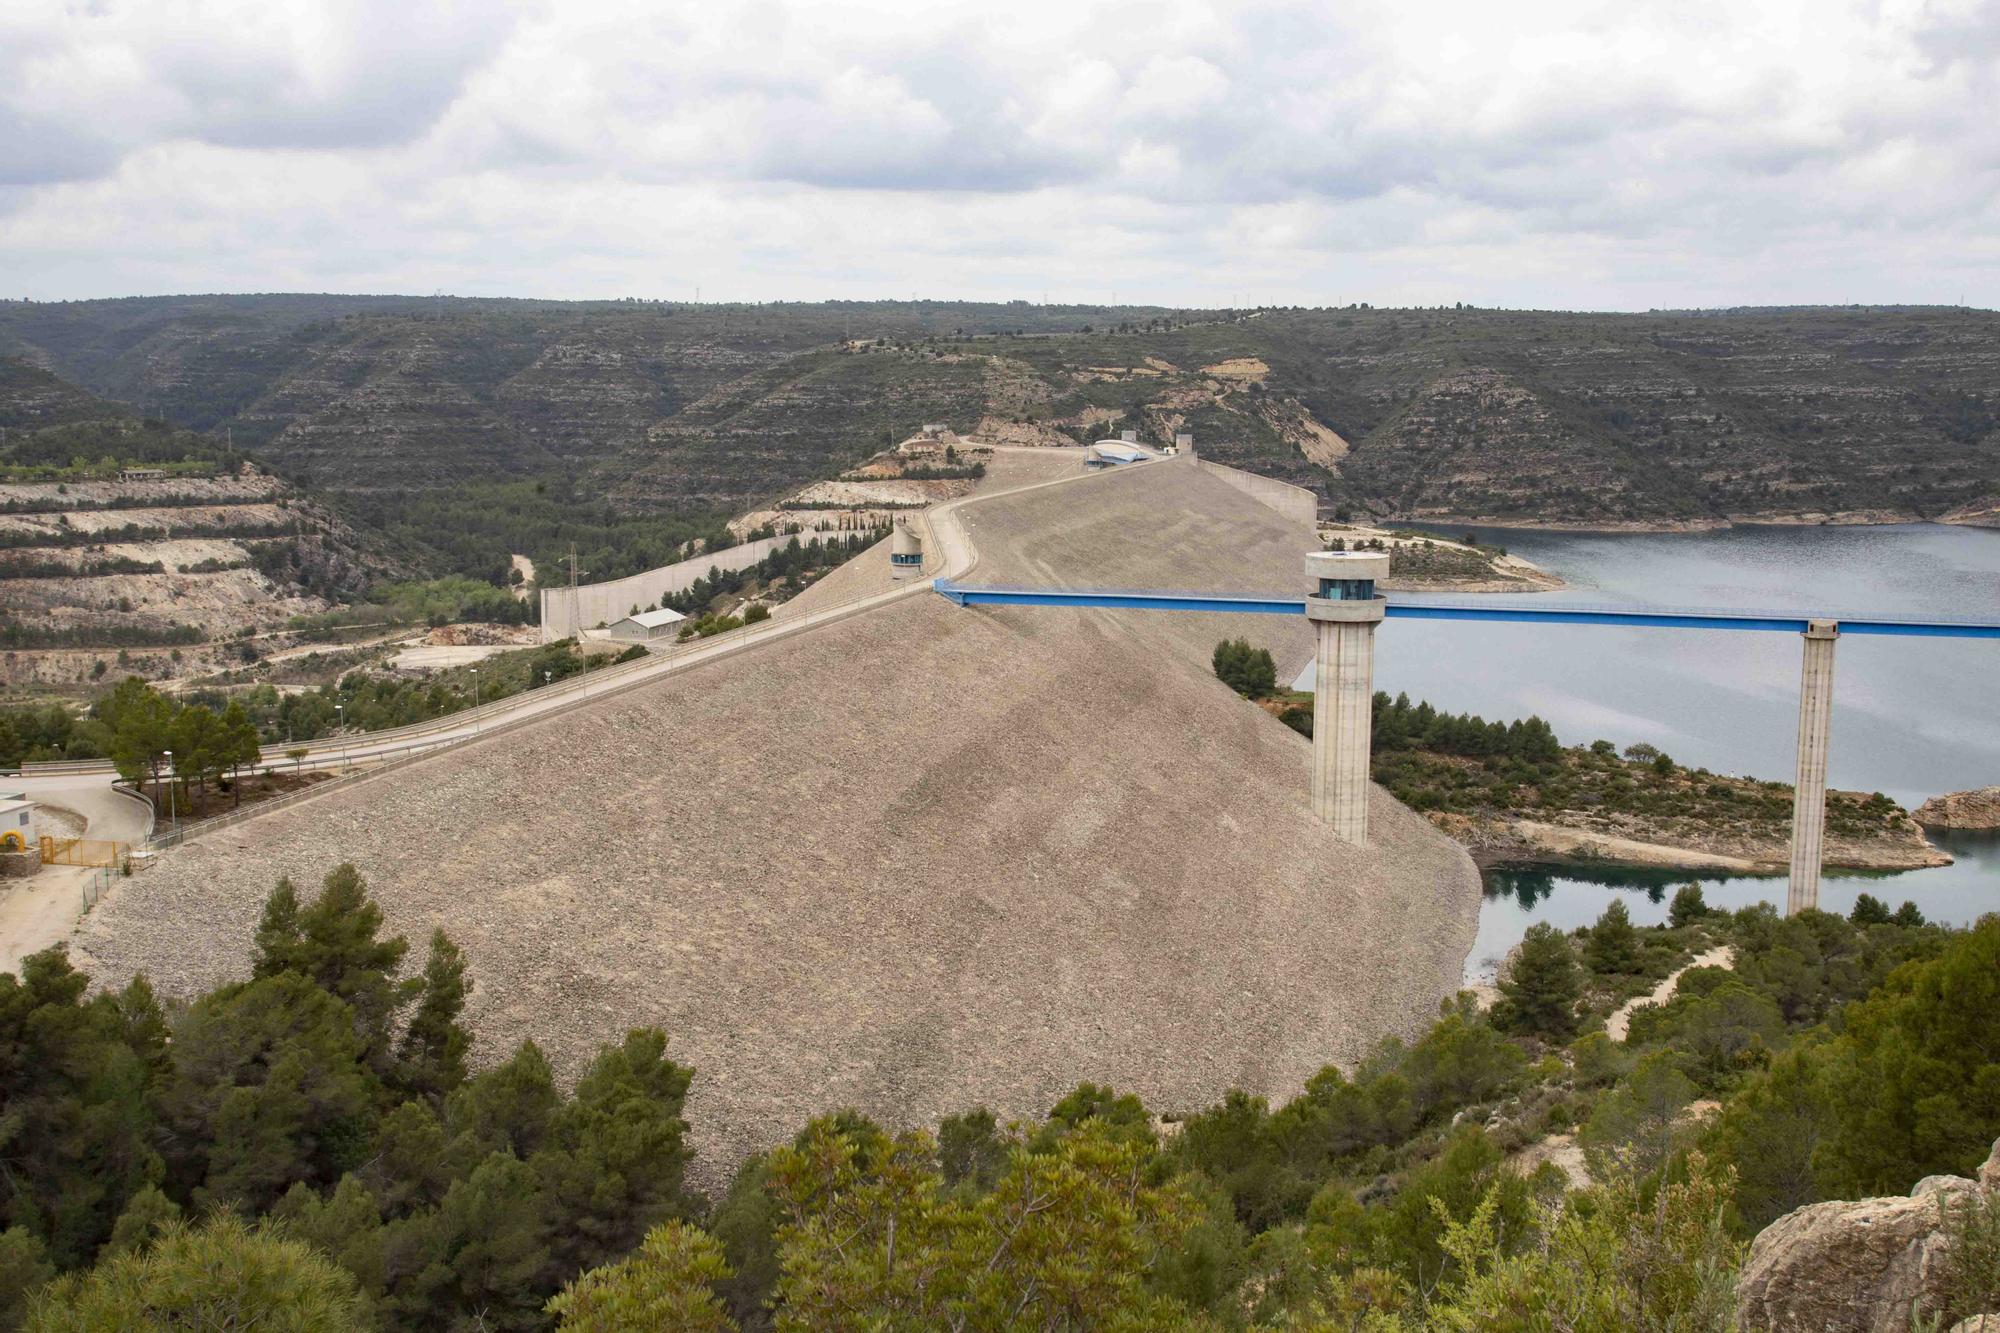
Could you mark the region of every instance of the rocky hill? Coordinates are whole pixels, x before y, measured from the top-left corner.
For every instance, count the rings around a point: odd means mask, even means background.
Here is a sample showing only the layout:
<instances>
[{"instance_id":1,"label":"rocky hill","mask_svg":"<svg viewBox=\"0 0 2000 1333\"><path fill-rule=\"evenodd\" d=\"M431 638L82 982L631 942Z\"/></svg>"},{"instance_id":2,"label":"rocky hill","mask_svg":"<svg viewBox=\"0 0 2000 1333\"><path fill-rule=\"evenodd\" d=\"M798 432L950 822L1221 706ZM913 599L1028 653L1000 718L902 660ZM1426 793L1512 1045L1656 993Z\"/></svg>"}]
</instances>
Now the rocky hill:
<instances>
[{"instance_id":1,"label":"rocky hill","mask_svg":"<svg viewBox=\"0 0 2000 1333\"><path fill-rule=\"evenodd\" d=\"M114 661L120 671L165 676L245 658L259 652L258 637L283 627L293 616L326 610L332 599L357 591L386 566L360 553L353 535L322 504L213 439L136 418L37 369L0 360L0 419L9 426L0 448L0 643L5 645L5 685L70 686L105 677Z\"/></svg>"},{"instance_id":2,"label":"rocky hill","mask_svg":"<svg viewBox=\"0 0 2000 1333\"><path fill-rule=\"evenodd\" d=\"M223 427L294 479L364 501L364 517L422 541L410 496L475 496L472 512L496 507L477 487L522 481L621 513L671 514L709 523L850 467L927 419L996 443L1074 442L1121 423L1155 438L1190 429L1208 457L1312 487L1355 516L1612 526L1932 519L2000 524L2000 315L1949 308L1856 308L1600 315L1466 310L1276 309L1244 313L914 302L739 306L262 295L0 306L0 350L191 427ZM505 554L484 547L440 559L471 573Z\"/></svg>"}]
</instances>

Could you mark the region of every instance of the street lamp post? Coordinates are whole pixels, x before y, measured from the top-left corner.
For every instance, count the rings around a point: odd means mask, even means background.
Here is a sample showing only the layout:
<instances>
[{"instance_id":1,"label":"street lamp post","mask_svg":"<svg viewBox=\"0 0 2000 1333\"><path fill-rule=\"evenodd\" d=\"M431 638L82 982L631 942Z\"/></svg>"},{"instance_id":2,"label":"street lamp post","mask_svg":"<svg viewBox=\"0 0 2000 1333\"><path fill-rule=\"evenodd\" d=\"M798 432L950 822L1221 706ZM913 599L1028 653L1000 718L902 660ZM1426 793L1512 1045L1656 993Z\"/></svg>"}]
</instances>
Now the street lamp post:
<instances>
[{"instance_id":1,"label":"street lamp post","mask_svg":"<svg viewBox=\"0 0 2000 1333\"><path fill-rule=\"evenodd\" d=\"M340 751L343 771L349 767L347 745L344 720L344 704L336 703L337 721L337 729L340 735L341 743Z\"/></svg>"},{"instance_id":2,"label":"street lamp post","mask_svg":"<svg viewBox=\"0 0 2000 1333\"><path fill-rule=\"evenodd\" d=\"M165 749L162 756L166 760L169 776L168 780L170 801L170 831L177 830L177 804L175 787L173 779L173 752L169 749Z\"/></svg>"},{"instance_id":3,"label":"street lamp post","mask_svg":"<svg viewBox=\"0 0 2000 1333\"><path fill-rule=\"evenodd\" d=\"M474 689L474 709L475 735L480 733L480 720L478 712L479 702L479 694L478 669L475 667L468 670L472 678Z\"/></svg>"}]
</instances>

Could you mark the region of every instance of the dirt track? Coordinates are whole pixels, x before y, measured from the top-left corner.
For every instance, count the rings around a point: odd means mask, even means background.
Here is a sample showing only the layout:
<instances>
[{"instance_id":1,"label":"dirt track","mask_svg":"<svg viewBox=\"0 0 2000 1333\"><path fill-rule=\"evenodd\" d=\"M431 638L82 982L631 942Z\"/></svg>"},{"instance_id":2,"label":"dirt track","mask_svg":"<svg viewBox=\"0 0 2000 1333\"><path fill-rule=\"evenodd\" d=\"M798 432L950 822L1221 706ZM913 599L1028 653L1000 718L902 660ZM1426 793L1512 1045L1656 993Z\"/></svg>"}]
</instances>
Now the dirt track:
<instances>
[{"instance_id":1,"label":"dirt track","mask_svg":"<svg viewBox=\"0 0 2000 1333\"><path fill-rule=\"evenodd\" d=\"M689 1114L710 1186L744 1153L792 1134L810 1113L849 1104L902 1124L984 1103L1003 1113L1037 1113L1081 1079L1113 1082L1164 1110L1205 1104L1234 1084L1283 1097L1326 1062L1350 1062L1383 1033L1414 1033L1457 984L1479 905L1478 877L1462 850L1378 791L1371 812L1377 843L1364 851L1332 842L1310 815L1306 742L1215 681L1206 660L1217 637L1242 633L1274 647L1287 671L1305 658L1305 627L1282 619L959 607L926 594L417 762L395 776L317 798L193 843L113 893L78 935L104 985L140 968L181 994L241 973L261 900L280 872L309 883L342 858L364 869L394 926L415 938L441 923L466 947L477 988L469 1005L486 1061L531 1036L572 1076L600 1042L639 1022L662 1025L698 1073ZM993 501L966 514L982 556L974 581L1267 589L1293 588L1313 536L1191 466L1167 462Z\"/></svg>"}]
</instances>

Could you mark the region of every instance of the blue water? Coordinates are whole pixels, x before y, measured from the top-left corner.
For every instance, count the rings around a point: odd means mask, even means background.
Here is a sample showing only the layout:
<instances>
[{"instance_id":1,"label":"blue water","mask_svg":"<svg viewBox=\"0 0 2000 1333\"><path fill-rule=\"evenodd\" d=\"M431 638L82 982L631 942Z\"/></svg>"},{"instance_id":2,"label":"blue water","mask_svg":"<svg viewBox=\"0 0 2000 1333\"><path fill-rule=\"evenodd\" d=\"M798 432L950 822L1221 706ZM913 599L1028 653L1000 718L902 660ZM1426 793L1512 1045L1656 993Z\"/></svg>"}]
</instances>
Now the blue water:
<instances>
[{"instance_id":1,"label":"blue water","mask_svg":"<svg viewBox=\"0 0 2000 1333\"><path fill-rule=\"evenodd\" d=\"M1393 621L1378 632L1376 687L1502 720L1539 713L1566 742L1650 743L1687 765L1787 782L1793 775L1801 644L1793 635L1600 627ZM1762 609L2000 618L2000 532L1931 524L1878 527L1739 528L1702 534L1595 534L1475 529L1481 537L1562 576L1570 586L1555 593L1483 598L1479 601ZM1837 646L1829 779L1835 787L1885 793L1910 806L1941 792L2000 784L2000 642L1855 636ZM1567 926L1593 921L1613 894L1624 894L1637 920L1662 920L1673 886L1699 880L1710 901L1732 905L1783 898L1784 881L1668 874L1659 882L1609 884L1567 872L1523 890L1519 880L1493 875L1470 972L1507 950L1535 919ZM1962 922L2000 907L2000 850L1991 839L1953 838L1955 865L1885 877L1833 879L1822 890L1822 906L1844 911L1863 890L1896 904L1908 898L1935 919Z\"/></svg>"}]
</instances>

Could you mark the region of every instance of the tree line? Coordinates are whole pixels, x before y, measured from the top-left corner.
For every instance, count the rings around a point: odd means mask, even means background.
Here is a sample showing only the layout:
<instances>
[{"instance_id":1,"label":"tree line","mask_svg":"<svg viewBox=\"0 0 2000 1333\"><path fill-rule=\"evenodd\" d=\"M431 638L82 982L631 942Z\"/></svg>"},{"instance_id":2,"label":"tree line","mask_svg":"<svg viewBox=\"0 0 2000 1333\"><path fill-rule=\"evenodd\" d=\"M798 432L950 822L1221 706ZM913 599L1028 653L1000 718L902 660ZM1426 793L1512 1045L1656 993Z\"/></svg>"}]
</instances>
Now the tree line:
<instances>
[{"instance_id":1,"label":"tree line","mask_svg":"<svg viewBox=\"0 0 2000 1333\"><path fill-rule=\"evenodd\" d=\"M1684 889L1667 926L1635 927L1618 902L1591 928L1531 933L1489 1013L1461 994L1416 1041L1384 1040L1346 1072L1329 1065L1282 1106L1238 1090L1207 1109L1163 1119L1133 1096L1086 1082L1040 1117L1008 1123L981 1107L906 1130L834 1109L743 1165L714 1201L688 1188L685 1100L696 1072L670 1058L664 1033L639 1028L604 1046L567 1094L532 1041L478 1073L461 1010L474 981L450 938L436 931L419 966L346 865L309 901L280 880L257 923L248 977L171 1008L142 980L94 994L59 949L0 979L0 1328L170 1327L222 1291L277 1326L307 1329L1059 1329L1198 1330L1599 1328L1729 1330L1744 1237L1782 1211L1824 1196L1904 1192L1923 1174L1971 1172L2000 1128L2000 916L1966 930L1822 913L1718 912ZM2000 1205L1961 1218L1934 1316L1946 1323L2000 1296L1993 1274L1965 1261L2000 1236ZM1666 1004L1639 1010L1623 1042L1603 1030L1610 1009L1718 942L1735 949L1734 967L1688 970ZM1510 1156L1556 1132L1578 1135L1591 1180L1509 1166Z\"/></svg>"},{"instance_id":2,"label":"tree line","mask_svg":"<svg viewBox=\"0 0 2000 1333\"><path fill-rule=\"evenodd\" d=\"M796 534L782 547L771 551L755 563L736 570L711 569L680 592L663 595L656 609L674 610L689 616L705 615L719 598L730 596L747 587L799 580L805 575L841 564L885 537L887 528L877 527L866 531L813 537L803 542Z\"/></svg>"}]
</instances>

